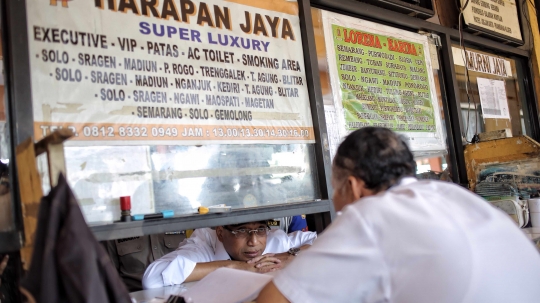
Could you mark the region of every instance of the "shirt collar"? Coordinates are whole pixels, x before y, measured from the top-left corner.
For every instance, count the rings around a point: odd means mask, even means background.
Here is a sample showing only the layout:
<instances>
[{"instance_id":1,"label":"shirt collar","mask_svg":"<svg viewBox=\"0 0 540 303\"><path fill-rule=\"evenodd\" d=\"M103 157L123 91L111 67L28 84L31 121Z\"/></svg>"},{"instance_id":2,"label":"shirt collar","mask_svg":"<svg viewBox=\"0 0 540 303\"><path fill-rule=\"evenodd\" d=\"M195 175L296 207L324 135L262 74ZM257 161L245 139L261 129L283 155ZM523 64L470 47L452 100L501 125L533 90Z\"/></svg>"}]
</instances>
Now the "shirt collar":
<instances>
[{"instance_id":1,"label":"shirt collar","mask_svg":"<svg viewBox=\"0 0 540 303\"><path fill-rule=\"evenodd\" d=\"M419 181L414 177L405 177L396 185L401 186L408 185L410 184Z\"/></svg>"},{"instance_id":2,"label":"shirt collar","mask_svg":"<svg viewBox=\"0 0 540 303\"><path fill-rule=\"evenodd\" d=\"M398 183L393 186L392 186L387 190L391 190L398 187L408 185L414 183L418 181L418 179L414 177L403 177Z\"/></svg>"}]
</instances>

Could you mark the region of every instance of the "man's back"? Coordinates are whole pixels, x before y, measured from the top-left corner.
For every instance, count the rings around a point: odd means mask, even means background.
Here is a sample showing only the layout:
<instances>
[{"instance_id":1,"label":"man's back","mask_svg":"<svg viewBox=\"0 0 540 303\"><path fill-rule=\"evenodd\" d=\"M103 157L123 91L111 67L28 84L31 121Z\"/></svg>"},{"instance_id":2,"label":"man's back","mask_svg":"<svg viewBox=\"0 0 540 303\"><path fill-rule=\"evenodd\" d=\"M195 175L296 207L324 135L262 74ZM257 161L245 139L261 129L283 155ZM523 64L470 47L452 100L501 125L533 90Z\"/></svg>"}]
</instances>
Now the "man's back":
<instances>
[{"instance_id":1,"label":"man's back","mask_svg":"<svg viewBox=\"0 0 540 303\"><path fill-rule=\"evenodd\" d=\"M392 290L394 302L526 302L525 298L520 301L520 294L524 294L524 288L535 288L540 301L540 256L526 237L505 214L495 209L482 199L455 185L440 182L403 180L408 184L391 189L381 196L369 197L351 207L357 209L368 225L372 225L381 250L389 268L391 278L397 287Z\"/></svg>"},{"instance_id":2,"label":"man's back","mask_svg":"<svg viewBox=\"0 0 540 303\"><path fill-rule=\"evenodd\" d=\"M417 181L413 178L405 178L401 184L375 196L364 198L346 208L343 213L322 235L314 245L273 280L276 286L294 302L308 302L312 299L323 302L466 303L511 303L540 302L540 256L532 244L506 215L492 207L479 197L456 185L435 181ZM302 269L315 263L321 266L320 275L302 276ZM294 279L305 286L309 282L312 286L304 288L300 291L295 286Z\"/></svg>"}]
</instances>

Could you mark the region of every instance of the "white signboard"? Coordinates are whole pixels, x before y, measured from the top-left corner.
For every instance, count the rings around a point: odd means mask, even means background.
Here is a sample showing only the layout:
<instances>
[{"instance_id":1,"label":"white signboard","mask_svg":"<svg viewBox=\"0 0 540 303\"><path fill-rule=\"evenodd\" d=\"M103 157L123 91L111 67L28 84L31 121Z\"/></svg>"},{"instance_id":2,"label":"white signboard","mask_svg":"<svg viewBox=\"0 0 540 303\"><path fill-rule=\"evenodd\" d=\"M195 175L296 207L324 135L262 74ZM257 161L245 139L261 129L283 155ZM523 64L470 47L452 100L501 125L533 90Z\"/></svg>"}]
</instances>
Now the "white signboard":
<instances>
[{"instance_id":1,"label":"white signboard","mask_svg":"<svg viewBox=\"0 0 540 303\"><path fill-rule=\"evenodd\" d=\"M504 81L500 80L496 80L483 78L477 78L477 82L478 86L480 99L482 107L482 113L484 118L510 119L510 117Z\"/></svg>"},{"instance_id":2,"label":"white signboard","mask_svg":"<svg viewBox=\"0 0 540 303\"><path fill-rule=\"evenodd\" d=\"M494 75L502 77L513 77L512 70L510 61L497 57L475 52L467 50L465 52L461 49L456 47L452 47L453 58L454 60L454 64L460 66L465 66L466 61L469 71L473 71L483 73Z\"/></svg>"},{"instance_id":3,"label":"white signboard","mask_svg":"<svg viewBox=\"0 0 540 303\"><path fill-rule=\"evenodd\" d=\"M460 0L462 6L468 1L469 2L463 13L465 23L469 26L472 26L487 30L512 39L521 41L522 37L520 27L517 8L515 0Z\"/></svg>"},{"instance_id":4,"label":"white signboard","mask_svg":"<svg viewBox=\"0 0 540 303\"><path fill-rule=\"evenodd\" d=\"M439 103L437 98L428 40L426 36L338 14L323 11L323 22L330 79L338 127L339 137L343 138L353 130L367 126L380 126L389 128L398 132L407 140L411 150L415 152L434 151L445 151L446 147L442 130Z\"/></svg>"},{"instance_id":5,"label":"white signboard","mask_svg":"<svg viewBox=\"0 0 540 303\"><path fill-rule=\"evenodd\" d=\"M166 143L179 144L301 142L306 143L315 142L308 96L297 3L293 1L208 0L203 2L192 0L173 1L117 0L27 0L28 25L35 137L36 141L58 127L68 127L76 132L75 142L90 144L135 144Z\"/></svg>"}]
</instances>

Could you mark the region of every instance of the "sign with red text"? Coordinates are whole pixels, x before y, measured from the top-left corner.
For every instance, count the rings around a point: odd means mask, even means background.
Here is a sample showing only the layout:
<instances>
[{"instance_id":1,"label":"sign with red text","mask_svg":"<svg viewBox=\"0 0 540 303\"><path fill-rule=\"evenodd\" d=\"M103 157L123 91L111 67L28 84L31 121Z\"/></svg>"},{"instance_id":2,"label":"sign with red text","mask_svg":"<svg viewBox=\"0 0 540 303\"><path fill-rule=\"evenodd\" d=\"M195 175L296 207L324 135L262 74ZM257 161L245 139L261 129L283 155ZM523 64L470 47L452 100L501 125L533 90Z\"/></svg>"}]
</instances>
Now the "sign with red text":
<instances>
[{"instance_id":1,"label":"sign with red text","mask_svg":"<svg viewBox=\"0 0 540 303\"><path fill-rule=\"evenodd\" d=\"M324 12L323 16L328 64L334 102L339 123L340 135L342 137L357 129L368 126L385 127L400 133L407 139L412 151L445 150L441 127L440 109L435 91L429 46L427 37L420 35L345 16Z\"/></svg>"},{"instance_id":2,"label":"sign with red text","mask_svg":"<svg viewBox=\"0 0 540 303\"><path fill-rule=\"evenodd\" d=\"M27 0L27 7L35 137L37 141L58 127L71 128L76 134L74 141L95 144L144 144L157 143L196 144L225 142L229 144L282 142L295 143L314 143L314 136L307 87L297 5L294 1L279 0L265 1L230 0L167 0L155 1L133 0Z\"/></svg>"}]
</instances>

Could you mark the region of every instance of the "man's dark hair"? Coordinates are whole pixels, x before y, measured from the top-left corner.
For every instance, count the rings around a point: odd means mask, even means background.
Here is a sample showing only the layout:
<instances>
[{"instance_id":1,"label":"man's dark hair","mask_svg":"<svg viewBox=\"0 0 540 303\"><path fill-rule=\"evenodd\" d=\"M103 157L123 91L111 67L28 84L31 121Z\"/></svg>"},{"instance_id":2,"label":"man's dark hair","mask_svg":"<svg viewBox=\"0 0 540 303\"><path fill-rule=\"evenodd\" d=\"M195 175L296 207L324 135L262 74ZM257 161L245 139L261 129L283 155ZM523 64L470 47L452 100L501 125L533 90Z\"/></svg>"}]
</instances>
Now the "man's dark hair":
<instances>
[{"instance_id":1,"label":"man's dark hair","mask_svg":"<svg viewBox=\"0 0 540 303\"><path fill-rule=\"evenodd\" d=\"M416 165L412 154L406 144L397 134L386 128L374 127L365 127L355 131L348 135L338 148L334 161L334 166L346 170L352 175L364 181L366 188L376 191L384 190L393 185L405 176L415 176Z\"/></svg>"}]
</instances>

